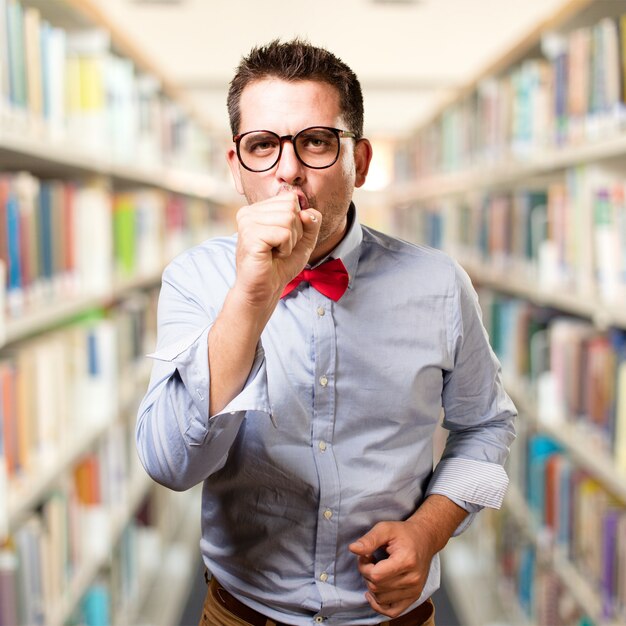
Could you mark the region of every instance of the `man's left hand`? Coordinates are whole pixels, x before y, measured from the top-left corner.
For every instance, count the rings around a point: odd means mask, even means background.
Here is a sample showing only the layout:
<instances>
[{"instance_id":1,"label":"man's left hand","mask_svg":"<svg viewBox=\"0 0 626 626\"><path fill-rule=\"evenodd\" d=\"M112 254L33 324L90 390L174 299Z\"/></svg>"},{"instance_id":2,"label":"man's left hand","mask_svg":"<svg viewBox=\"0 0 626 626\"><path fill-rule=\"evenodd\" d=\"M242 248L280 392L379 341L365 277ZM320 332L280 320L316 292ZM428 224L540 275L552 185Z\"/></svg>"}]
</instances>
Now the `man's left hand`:
<instances>
[{"instance_id":1,"label":"man's left hand","mask_svg":"<svg viewBox=\"0 0 626 626\"><path fill-rule=\"evenodd\" d=\"M432 559L436 551L429 540L421 533L418 524L412 521L402 522L379 522L371 530L349 546L350 551L359 556L358 569L366 582L368 590L366 597L372 608L379 613L393 618L400 615L420 597L425 584ZM375 562L374 553L383 547L386 551L389 557Z\"/></svg>"},{"instance_id":2,"label":"man's left hand","mask_svg":"<svg viewBox=\"0 0 626 626\"><path fill-rule=\"evenodd\" d=\"M392 618L398 617L420 597L427 579L432 559L445 545L456 529L467 516L467 512L443 495L431 494L407 521L391 521L379 522L368 532L349 546L350 551L359 556L358 568L366 583L368 590L365 596L372 608L377 612ZM374 555L382 550L386 551L387 557L379 561Z\"/></svg>"}]
</instances>

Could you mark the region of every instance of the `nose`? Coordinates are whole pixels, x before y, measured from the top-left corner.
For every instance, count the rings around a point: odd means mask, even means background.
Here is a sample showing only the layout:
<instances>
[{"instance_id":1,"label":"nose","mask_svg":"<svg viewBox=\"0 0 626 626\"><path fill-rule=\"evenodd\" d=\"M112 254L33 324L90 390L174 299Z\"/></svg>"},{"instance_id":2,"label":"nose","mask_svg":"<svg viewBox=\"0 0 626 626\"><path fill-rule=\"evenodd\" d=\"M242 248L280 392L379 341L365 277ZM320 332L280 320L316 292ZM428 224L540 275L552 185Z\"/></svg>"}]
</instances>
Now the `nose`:
<instances>
[{"instance_id":1,"label":"nose","mask_svg":"<svg viewBox=\"0 0 626 626\"><path fill-rule=\"evenodd\" d=\"M280 181L290 184L301 184L305 176L305 166L299 160L296 155L292 141L288 140L283 140L282 153L279 161L277 165L276 174Z\"/></svg>"}]
</instances>

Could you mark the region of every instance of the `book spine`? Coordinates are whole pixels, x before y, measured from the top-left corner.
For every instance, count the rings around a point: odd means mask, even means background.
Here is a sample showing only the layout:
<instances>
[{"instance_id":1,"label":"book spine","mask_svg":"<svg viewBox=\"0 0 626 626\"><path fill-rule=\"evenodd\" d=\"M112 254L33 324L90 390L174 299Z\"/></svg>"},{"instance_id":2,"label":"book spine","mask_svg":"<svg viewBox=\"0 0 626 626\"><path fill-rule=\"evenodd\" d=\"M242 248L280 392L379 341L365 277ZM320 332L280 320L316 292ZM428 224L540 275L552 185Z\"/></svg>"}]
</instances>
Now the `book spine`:
<instances>
[{"instance_id":1,"label":"book spine","mask_svg":"<svg viewBox=\"0 0 626 626\"><path fill-rule=\"evenodd\" d=\"M14 551L8 546L0 546L0 626L13 626L18 624L17 587L16 581L18 565L17 558Z\"/></svg>"}]
</instances>

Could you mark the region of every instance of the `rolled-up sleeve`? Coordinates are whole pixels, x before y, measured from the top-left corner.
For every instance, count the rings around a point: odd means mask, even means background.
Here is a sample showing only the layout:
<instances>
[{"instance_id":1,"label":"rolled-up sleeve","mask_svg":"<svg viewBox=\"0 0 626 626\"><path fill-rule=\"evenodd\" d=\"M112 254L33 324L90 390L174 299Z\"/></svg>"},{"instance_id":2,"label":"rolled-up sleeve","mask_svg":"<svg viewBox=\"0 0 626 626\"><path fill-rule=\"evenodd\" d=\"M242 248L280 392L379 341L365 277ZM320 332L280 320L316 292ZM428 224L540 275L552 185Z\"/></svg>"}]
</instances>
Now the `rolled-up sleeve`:
<instances>
[{"instance_id":1,"label":"rolled-up sleeve","mask_svg":"<svg viewBox=\"0 0 626 626\"><path fill-rule=\"evenodd\" d=\"M155 481L177 490L184 490L200 482L222 467L244 419L255 414L270 414L264 351L259 342L251 371L241 392L220 413L209 416L210 375L208 353L208 338L213 322L228 289L228 283L217 280L212 294L199 297L198 293L207 287L195 272L196 266L187 256L174 261L164 272L159 300L157 349L147 356L153 360L152 374L147 392L139 408L136 431L136 441L139 456L146 470Z\"/></svg>"},{"instance_id":2,"label":"rolled-up sleeve","mask_svg":"<svg viewBox=\"0 0 626 626\"><path fill-rule=\"evenodd\" d=\"M484 507L500 508L508 485L508 478L504 468L515 433L514 422L517 410L502 386L500 365L490 345L483 324L476 294L465 272L456 266L456 287L454 295L450 300L449 318L451 331L449 345L454 366L444 374L443 400L444 416L443 425L449 432L443 455L430 480L426 496L433 493L444 495L461 504L472 514ZM456 534L469 525L466 521Z\"/></svg>"}]
</instances>

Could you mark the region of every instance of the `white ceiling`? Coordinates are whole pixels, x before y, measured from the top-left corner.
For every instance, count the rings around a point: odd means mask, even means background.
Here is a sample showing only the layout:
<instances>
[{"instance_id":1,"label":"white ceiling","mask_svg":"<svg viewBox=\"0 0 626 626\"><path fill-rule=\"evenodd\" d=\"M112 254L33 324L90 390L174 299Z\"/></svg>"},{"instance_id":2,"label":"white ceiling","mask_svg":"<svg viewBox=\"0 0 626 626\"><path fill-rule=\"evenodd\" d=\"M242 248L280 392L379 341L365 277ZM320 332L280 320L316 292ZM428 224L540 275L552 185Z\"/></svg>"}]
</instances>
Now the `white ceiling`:
<instances>
[{"instance_id":1,"label":"white ceiling","mask_svg":"<svg viewBox=\"0 0 626 626\"><path fill-rule=\"evenodd\" d=\"M225 98L228 83L239 60L251 47L278 37L302 36L335 52L355 70L363 85L366 110L366 132L372 136L394 135L415 127L449 91L467 84L495 59L520 41L526 33L571 0L425 0L392 4L379 0L213 0L97 0L102 9L173 82L186 88L213 127L228 133Z\"/></svg>"}]
</instances>

